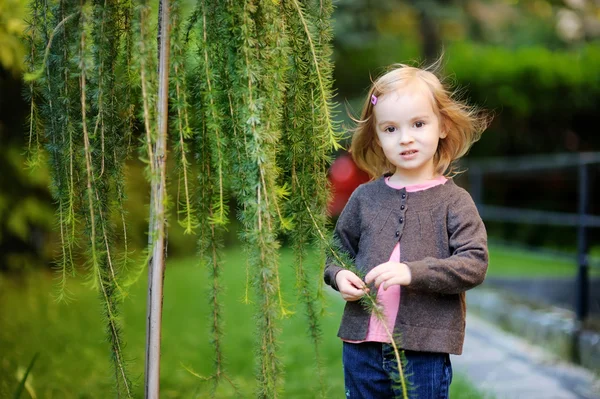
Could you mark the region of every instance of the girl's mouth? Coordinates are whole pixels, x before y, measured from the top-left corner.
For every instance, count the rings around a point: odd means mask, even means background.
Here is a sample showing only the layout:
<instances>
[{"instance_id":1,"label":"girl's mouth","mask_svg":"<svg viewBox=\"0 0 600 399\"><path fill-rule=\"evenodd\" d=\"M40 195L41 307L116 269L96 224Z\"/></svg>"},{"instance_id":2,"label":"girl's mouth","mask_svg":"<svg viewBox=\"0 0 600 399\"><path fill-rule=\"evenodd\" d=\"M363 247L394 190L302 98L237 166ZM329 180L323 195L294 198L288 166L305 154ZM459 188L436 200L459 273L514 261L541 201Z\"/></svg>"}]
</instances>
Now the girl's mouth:
<instances>
[{"instance_id":1,"label":"girl's mouth","mask_svg":"<svg viewBox=\"0 0 600 399\"><path fill-rule=\"evenodd\" d=\"M400 156L408 156L413 155L417 153L417 150L409 150L407 151L401 152Z\"/></svg>"}]
</instances>

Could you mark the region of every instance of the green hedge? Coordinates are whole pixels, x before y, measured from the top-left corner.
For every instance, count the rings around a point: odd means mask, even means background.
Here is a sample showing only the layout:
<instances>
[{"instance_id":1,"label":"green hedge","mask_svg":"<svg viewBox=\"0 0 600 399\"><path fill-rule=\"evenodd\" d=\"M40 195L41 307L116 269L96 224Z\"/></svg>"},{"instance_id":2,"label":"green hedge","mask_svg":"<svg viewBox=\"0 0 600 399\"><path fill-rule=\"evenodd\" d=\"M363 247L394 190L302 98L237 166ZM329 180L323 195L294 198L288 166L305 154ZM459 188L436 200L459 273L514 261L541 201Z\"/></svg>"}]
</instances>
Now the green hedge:
<instances>
[{"instance_id":1,"label":"green hedge","mask_svg":"<svg viewBox=\"0 0 600 399\"><path fill-rule=\"evenodd\" d=\"M568 51L554 51L541 47L530 47L513 50L507 48L487 46L470 42L457 42L445 46L445 73L450 79L453 85L459 87L465 99L494 112L496 119L489 132L474 150L477 156L526 154L534 152L552 152L589 150L600 148L600 140L590 129L597 124L596 105L600 103L600 46L593 43ZM385 66L398 62L413 64L419 63L419 52L418 43L410 43L391 38L382 38L360 48L340 48L336 53L335 79L338 91L342 100L363 96L370 83L370 76L374 78L382 72ZM572 130L578 137L578 142L567 148L565 135ZM500 137L486 138L493 135Z\"/></svg>"},{"instance_id":2,"label":"green hedge","mask_svg":"<svg viewBox=\"0 0 600 399\"><path fill-rule=\"evenodd\" d=\"M455 75L458 83L467 87L474 100L493 108L503 108L523 117L531 116L535 112L552 112L593 111L600 96L600 46L591 44L576 50L559 52L540 47L523 48L512 51L506 48L490 47L465 43L459 43L447 48L447 71Z\"/></svg>"}]
</instances>

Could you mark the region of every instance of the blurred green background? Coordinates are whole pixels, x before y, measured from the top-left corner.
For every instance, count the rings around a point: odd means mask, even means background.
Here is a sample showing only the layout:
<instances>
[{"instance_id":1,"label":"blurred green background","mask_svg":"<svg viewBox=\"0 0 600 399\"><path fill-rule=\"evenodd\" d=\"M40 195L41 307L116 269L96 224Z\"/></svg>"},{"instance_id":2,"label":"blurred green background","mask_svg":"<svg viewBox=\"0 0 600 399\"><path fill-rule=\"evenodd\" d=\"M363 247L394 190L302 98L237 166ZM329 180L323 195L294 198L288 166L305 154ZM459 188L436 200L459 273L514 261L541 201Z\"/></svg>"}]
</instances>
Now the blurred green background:
<instances>
[{"instance_id":1,"label":"blurred green background","mask_svg":"<svg viewBox=\"0 0 600 399\"><path fill-rule=\"evenodd\" d=\"M458 89L463 99L494 112L493 124L469 153L467 160L489 157L591 151L600 149L600 136L596 133L599 120L597 106L600 102L600 8L596 0L494 0L452 0L394 1L338 0L334 18L334 80L339 104L337 117L350 127L348 112L356 116L370 81L392 63L399 62L423 65L435 59L443 50L446 75L450 83ZM27 139L28 104L22 99L21 77L25 49L20 37L24 32L27 4L26 0L0 0L0 202L0 271L16 270L48 263L52 258L56 238L53 230L53 209L48 189L48 171L26 169L23 154ZM484 203L568 212L576 212L576 174L572 169L541 175L532 174L514 179L491 177L485 182ZM564 229L541 226L489 223L491 237L516 240L522 243L560 248L575 251L575 235ZM134 160L128 165L134 180L128 180L130 221L135 245L140 248L145 245L146 216L147 187L139 172L142 166ZM174 222L169 233L169 249L172 256L194 254L194 237L184 237ZM599 214L598 184L593 184L590 214ZM597 180L597 168L591 168L592 184ZM597 231L591 231L592 243L600 237ZM551 189L554 195L539 195Z\"/></svg>"},{"instance_id":2,"label":"blurred green background","mask_svg":"<svg viewBox=\"0 0 600 399\"><path fill-rule=\"evenodd\" d=\"M494 121L466 159L591 151L600 150L598 105L600 101L600 3L596 0L339 0L334 15L334 75L339 117L350 128L348 112L356 116L371 80L394 62L425 65L444 53L444 71L463 99L494 112ZM29 386L40 397L92 397L110 386L107 350L99 326L100 312L92 296L75 277L72 289L78 299L71 305L52 304L51 264L57 248L53 203L48 189L49 175L47 169L28 170L23 154L27 143L28 104L23 100L21 79L25 49L21 39L26 27L27 0L0 0L0 326L0 397L10 391L35 352L42 352ZM211 371L202 360L211 357L200 348L209 330L203 320L205 286L199 285L206 273L194 266L195 236L185 236L177 223L171 223L168 238L169 269L166 280L165 309L179 309L165 318L164 388L167 397L190 397L184 393L202 392L199 381L181 367L182 362L206 376ZM577 172L572 168L541 175L539 171L510 178L502 176L485 178L484 201L489 204L568 212L577 212ZM486 222L491 240L576 252L575 229L510 223ZM540 256L492 246L491 275L575 276L574 263L547 260ZM142 164L133 159L128 166L128 204L131 244L140 251L146 245L148 186L141 176ZM125 322L134 373L143 372L143 336L144 282L140 280L138 294L126 305ZM244 338L236 338L238 327L229 323L230 370L242 387L252 386L252 329L250 320ZM287 345L292 335L285 332L304 330L299 320L284 325L287 390L302 398L303 385L294 380L310 380L315 366L298 367L306 353ZM236 228L232 225L226 241L234 270L228 282L233 307L239 302L238 287L243 271L236 246ZM332 302L324 326L324 358L339 360L335 330L339 316L339 302ZM591 193L589 214L600 214L598 167L590 168ZM327 370L339 391L341 372L334 360ZM591 230L592 254L600 254L600 232ZM460 181L468 187L468 173ZM243 353L245 358L241 361L233 353ZM169 189L176 195L176 182ZM315 285L321 279L315 270Z\"/></svg>"}]
</instances>

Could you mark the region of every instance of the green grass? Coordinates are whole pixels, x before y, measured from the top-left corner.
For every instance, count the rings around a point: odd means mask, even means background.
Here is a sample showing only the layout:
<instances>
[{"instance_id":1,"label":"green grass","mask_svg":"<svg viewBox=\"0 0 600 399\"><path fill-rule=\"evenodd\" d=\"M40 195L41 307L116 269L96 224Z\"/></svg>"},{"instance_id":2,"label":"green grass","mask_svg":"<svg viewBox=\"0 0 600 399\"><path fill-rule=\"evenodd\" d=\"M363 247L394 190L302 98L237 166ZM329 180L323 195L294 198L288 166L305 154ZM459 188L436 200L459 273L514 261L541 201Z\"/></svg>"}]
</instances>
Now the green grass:
<instances>
[{"instance_id":1,"label":"green grass","mask_svg":"<svg viewBox=\"0 0 600 399\"><path fill-rule=\"evenodd\" d=\"M51 273L35 271L17 280L0 276L0 397L12 397L23 374L35 353L41 353L28 379L28 387L40 398L96 398L113 396L113 378L108 345L105 338L99 297L76 279L68 286L77 299L69 304L58 304L53 301L54 282ZM208 273L192 259L168 261L165 280L161 362L161 398L208 397L211 383L203 382L184 368L188 368L205 377L213 373L213 357L209 334L210 322L208 303ZM226 289L223 294L224 330L223 345L228 374L246 397L254 397L255 382L254 371L254 306L242 303L245 283L245 260L240 250L232 249L226 253L223 278ZM306 333L307 327L302 306L295 295L291 253L283 250L281 272L285 300L295 313L292 317L281 320L280 352L285 371L284 398L318 398L320 384L315 367L313 347ZM133 288L122 310L129 373L136 383L135 397L143 397L143 380L146 306L146 281L143 277ZM328 399L342 397L344 391L341 361L341 344L336 335L343 304L335 295L326 295L326 313L322 320L322 335L321 354ZM482 398L463 376L456 375L452 387L452 398ZM216 392L219 398L238 397L227 383L222 383ZM310 271L316 285L320 283L321 278L315 265Z\"/></svg>"},{"instance_id":2,"label":"green grass","mask_svg":"<svg viewBox=\"0 0 600 399\"><path fill-rule=\"evenodd\" d=\"M468 378L466 375L454 372L449 395L450 399L492 399L495 397L488 393L482 392L473 386L472 382Z\"/></svg>"},{"instance_id":3,"label":"green grass","mask_svg":"<svg viewBox=\"0 0 600 399\"><path fill-rule=\"evenodd\" d=\"M566 260L554 258L548 255L496 245L489 245L489 266L487 276L494 277L560 277L571 278L575 276L577 272L577 266L575 261ZM591 268L590 273L593 276L600 276L600 271L598 268Z\"/></svg>"}]
</instances>

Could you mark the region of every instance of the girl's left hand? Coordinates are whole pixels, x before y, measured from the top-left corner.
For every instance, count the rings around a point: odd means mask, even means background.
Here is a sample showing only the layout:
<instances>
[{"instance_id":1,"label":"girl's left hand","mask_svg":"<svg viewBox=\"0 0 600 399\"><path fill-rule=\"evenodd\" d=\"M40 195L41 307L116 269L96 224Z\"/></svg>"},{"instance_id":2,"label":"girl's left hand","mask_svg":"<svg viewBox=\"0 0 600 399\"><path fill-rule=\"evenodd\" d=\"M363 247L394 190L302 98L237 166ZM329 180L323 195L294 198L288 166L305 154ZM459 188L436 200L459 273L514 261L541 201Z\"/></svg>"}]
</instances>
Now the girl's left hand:
<instances>
[{"instance_id":1,"label":"girl's left hand","mask_svg":"<svg viewBox=\"0 0 600 399\"><path fill-rule=\"evenodd\" d=\"M368 284L375 283L375 287L379 290L379 286L383 283L384 291L392 285L409 285L411 281L411 274L410 270L406 264L397 262L387 262L379 265L372 269L365 277L365 282Z\"/></svg>"}]
</instances>

